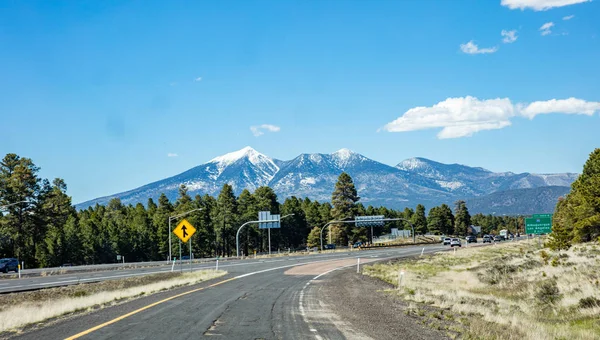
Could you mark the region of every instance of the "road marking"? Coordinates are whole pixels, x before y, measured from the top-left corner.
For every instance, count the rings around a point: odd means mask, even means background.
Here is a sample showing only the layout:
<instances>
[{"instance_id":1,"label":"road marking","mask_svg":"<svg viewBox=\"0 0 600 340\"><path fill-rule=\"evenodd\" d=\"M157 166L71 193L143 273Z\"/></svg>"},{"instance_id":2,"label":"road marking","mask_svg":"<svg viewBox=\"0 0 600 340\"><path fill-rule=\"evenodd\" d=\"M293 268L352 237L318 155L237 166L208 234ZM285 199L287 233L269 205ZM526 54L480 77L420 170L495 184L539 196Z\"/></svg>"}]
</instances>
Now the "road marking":
<instances>
[{"instance_id":1,"label":"road marking","mask_svg":"<svg viewBox=\"0 0 600 340\"><path fill-rule=\"evenodd\" d=\"M126 318L155 306L163 303L177 298L183 296L196 292L219 285L223 284L227 282L235 280L236 277L220 281L208 286L195 289L190 291L175 295L165 299L150 304L126 314L104 323L96 326L72 336L65 339L65 340L69 340L76 339L102 328L117 322Z\"/></svg>"},{"instance_id":2,"label":"road marking","mask_svg":"<svg viewBox=\"0 0 600 340\"><path fill-rule=\"evenodd\" d=\"M266 272L302 265L322 262L331 261L332 260L320 260L289 265L282 266L253 272L240 275L206 286L172 296L145 306L133 311L101 324L83 331L65 339L66 340L74 340L100 329L136 314L158 305L171 300L210 288L235 280L254 275Z\"/></svg>"}]
</instances>

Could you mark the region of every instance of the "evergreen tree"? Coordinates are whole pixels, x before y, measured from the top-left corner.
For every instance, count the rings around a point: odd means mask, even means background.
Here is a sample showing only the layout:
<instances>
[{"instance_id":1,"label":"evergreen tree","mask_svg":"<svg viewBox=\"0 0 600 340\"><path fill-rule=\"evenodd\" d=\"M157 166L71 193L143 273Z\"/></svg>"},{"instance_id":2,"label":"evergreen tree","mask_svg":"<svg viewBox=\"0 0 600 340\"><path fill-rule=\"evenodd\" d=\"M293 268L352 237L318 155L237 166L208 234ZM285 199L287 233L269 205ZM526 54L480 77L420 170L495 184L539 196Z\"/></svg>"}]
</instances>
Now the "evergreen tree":
<instances>
[{"instance_id":1,"label":"evergreen tree","mask_svg":"<svg viewBox=\"0 0 600 340\"><path fill-rule=\"evenodd\" d=\"M237 201L230 184L224 184L217 200L216 211L216 215L214 219L214 225L218 246L219 244L219 255L223 256L232 254L232 248L235 247L235 239L234 228L238 226L237 219Z\"/></svg>"},{"instance_id":2,"label":"evergreen tree","mask_svg":"<svg viewBox=\"0 0 600 340\"><path fill-rule=\"evenodd\" d=\"M331 213L334 220L343 220L354 217L356 203L360 199L352 179L347 173L343 172L339 177L332 195L332 201L333 209ZM348 241L348 236L349 232L352 227L351 225L346 226L342 225L332 225L331 228L332 238L332 242L339 245L346 245Z\"/></svg>"},{"instance_id":3,"label":"evergreen tree","mask_svg":"<svg viewBox=\"0 0 600 340\"><path fill-rule=\"evenodd\" d=\"M169 217L174 215L174 209L164 193L159 196L157 209L152 219L153 230L155 230L156 234L153 238L154 242L157 246L159 259L167 259L169 254L169 236L171 236L172 241L177 238L174 235L169 235L173 232L169 228ZM173 229L177 226L171 225L171 229Z\"/></svg>"},{"instance_id":4,"label":"evergreen tree","mask_svg":"<svg viewBox=\"0 0 600 340\"><path fill-rule=\"evenodd\" d=\"M29 158L22 158L15 154L7 154L0 162L0 205L11 205L6 208L7 213L3 219L3 224L0 231L5 235L9 235L9 244L6 250L9 257L16 257L30 265L35 265L35 254L36 242L41 235L35 234L39 221L35 218L36 206L40 188L40 180L37 176L39 169Z\"/></svg>"},{"instance_id":5,"label":"evergreen tree","mask_svg":"<svg viewBox=\"0 0 600 340\"><path fill-rule=\"evenodd\" d=\"M310 203L304 208L304 209L307 222L311 228L313 227L320 226L322 227L326 222L323 221L320 211L320 204L318 201L314 201Z\"/></svg>"},{"instance_id":6,"label":"evergreen tree","mask_svg":"<svg viewBox=\"0 0 600 340\"><path fill-rule=\"evenodd\" d=\"M283 239L280 245L282 247L286 247L294 249L305 243L309 229L304 212L302 209L302 204L300 200L293 196L284 201L281 210L282 216L293 214L281 222L282 228Z\"/></svg>"},{"instance_id":7,"label":"evergreen tree","mask_svg":"<svg viewBox=\"0 0 600 340\"><path fill-rule=\"evenodd\" d=\"M425 234L427 231L427 220L425 214L425 207L421 204L416 205L416 210L412 217L412 222L415 228L415 233L418 234Z\"/></svg>"},{"instance_id":8,"label":"evergreen tree","mask_svg":"<svg viewBox=\"0 0 600 340\"><path fill-rule=\"evenodd\" d=\"M308 236L307 241L307 246L310 248L316 247L320 247L320 232L321 228L317 227L313 227L315 228L312 228Z\"/></svg>"},{"instance_id":9,"label":"evergreen tree","mask_svg":"<svg viewBox=\"0 0 600 340\"><path fill-rule=\"evenodd\" d=\"M471 225L471 218L466 205L466 201L460 200L455 202L455 222L454 233L457 235L463 236L467 235L469 226Z\"/></svg>"}]
</instances>

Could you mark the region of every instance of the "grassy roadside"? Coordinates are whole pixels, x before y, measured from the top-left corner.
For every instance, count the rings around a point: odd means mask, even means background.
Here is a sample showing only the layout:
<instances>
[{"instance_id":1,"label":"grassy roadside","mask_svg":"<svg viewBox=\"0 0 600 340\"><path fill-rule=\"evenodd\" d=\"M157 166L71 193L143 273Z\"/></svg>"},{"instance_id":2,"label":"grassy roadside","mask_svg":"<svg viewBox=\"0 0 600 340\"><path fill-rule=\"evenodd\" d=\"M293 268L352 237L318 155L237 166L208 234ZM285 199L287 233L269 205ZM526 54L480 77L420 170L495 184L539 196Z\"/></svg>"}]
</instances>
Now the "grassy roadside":
<instances>
[{"instance_id":1,"label":"grassy roadside","mask_svg":"<svg viewBox=\"0 0 600 340\"><path fill-rule=\"evenodd\" d=\"M579 245L568 251L554 252L539 248L537 242L533 240L507 243L486 247L476 247L460 249L455 253L447 252L415 259L409 259L391 263L364 266L363 274L375 277L397 286L400 270L405 271L400 289L390 290L390 294L398 295L410 303L406 313L423 319L424 323L447 332L452 338L480 339L598 339L600 335L600 247L596 244Z\"/></svg>"},{"instance_id":2,"label":"grassy roadside","mask_svg":"<svg viewBox=\"0 0 600 340\"><path fill-rule=\"evenodd\" d=\"M25 326L72 313L90 311L103 308L135 298L178 287L197 283L225 275L225 271L204 270L190 273L170 272L130 278L52 288L34 291L0 295L0 333L9 332L17 332Z\"/></svg>"}]
</instances>

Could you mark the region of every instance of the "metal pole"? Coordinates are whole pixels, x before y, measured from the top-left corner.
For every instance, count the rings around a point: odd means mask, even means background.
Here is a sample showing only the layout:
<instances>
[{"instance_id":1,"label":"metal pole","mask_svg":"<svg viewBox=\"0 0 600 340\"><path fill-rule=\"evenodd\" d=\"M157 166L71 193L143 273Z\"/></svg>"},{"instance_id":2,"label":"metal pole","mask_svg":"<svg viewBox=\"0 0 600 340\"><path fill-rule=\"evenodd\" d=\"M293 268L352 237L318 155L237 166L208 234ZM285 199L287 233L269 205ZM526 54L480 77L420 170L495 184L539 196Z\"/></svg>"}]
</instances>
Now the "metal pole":
<instances>
[{"instance_id":1,"label":"metal pole","mask_svg":"<svg viewBox=\"0 0 600 340\"><path fill-rule=\"evenodd\" d=\"M189 260L190 268L190 272L192 272L192 245L191 247L192 241L190 237L189 242L189 254L190 258Z\"/></svg>"},{"instance_id":2,"label":"metal pole","mask_svg":"<svg viewBox=\"0 0 600 340\"><path fill-rule=\"evenodd\" d=\"M182 273L183 268L182 270L182 254L181 239L179 242L179 247L180 263L180 270Z\"/></svg>"},{"instance_id":3,"label":"metal pole","mask_svg":"<svg viewBox=\"0 0 600 340\"><path fill-rule=\"evenodd\" d=\"M268 230L268 240L269 252L268 252L270 256L271 254L271 245L270 230L272 228L267 228Z\"/></svg>"},{"instance_id":4,"label":"metal pole","mask_svg":"<svg viewBox=\"0 0 600 340\"><path fill-rule=\"evenodd\" d=\"M373 235L373 226L371 226L371 243L372 245L374 240Z\"/></svg>"},{"instance_id":5,"label":"metal pole","mask_svg":"<svg viewBox=\"0 0 600 340\"><path fill-rule=\"evenodd\" d=\"M360 258L357 258L357 273L360 273Z\"/></svg>"},{"instance_id":6,"label":"metal pole","mask_svg":"<svg viewBox=\"0 0 600 340\"><path fill-rule=\"evenodd\" d=\"M168 261L171 261L172 259L172 245L171 236L172 232L171 227L171 217L168 218L169 230L169 256Z\"/></svg>"}]
</instances>

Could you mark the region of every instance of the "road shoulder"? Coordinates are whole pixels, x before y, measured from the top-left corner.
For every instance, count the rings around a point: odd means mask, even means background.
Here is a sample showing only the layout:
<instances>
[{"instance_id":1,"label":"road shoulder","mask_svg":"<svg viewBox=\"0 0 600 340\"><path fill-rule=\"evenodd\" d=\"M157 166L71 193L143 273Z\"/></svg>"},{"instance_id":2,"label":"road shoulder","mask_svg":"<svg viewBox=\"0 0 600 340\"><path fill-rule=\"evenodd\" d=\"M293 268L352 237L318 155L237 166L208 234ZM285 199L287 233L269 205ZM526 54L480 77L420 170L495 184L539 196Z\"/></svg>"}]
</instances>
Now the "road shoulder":
<instances>
[{"instance_id":1,"label":"road shoulder","mask_svg":"<svg viewBox=\"0 0 600 340\"><path fill-rule=\"evenodd\" d=\"M350 324L357 330L373 339L411 339L434 340L450 338L442 331L436 330L424 325L420 318L407 314L408 304L399 298L384 291L394 289L391 285L376 279L358 274L351 269L347 269L333 272L321 278L316 284L320 285L317 298L323 301L331 311Z\"/></svg>"}]
</instances>

